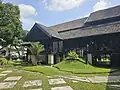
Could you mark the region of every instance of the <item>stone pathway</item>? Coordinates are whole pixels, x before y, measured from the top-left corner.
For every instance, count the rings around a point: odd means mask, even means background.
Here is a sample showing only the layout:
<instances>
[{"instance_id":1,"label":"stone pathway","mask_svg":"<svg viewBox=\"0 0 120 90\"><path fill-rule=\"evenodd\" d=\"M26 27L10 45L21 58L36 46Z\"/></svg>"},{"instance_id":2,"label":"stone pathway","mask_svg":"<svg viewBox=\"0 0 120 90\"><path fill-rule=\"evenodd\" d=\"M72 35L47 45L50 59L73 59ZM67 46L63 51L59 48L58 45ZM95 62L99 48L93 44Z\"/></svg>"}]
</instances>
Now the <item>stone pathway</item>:
<instances>
[{"instance_id":1,"label":"stone pathway","mask_svg":"<svg viewBox=\"0 0 120 90\"><path fill-rule=\"evenodd\" d=\"M1 82L0 85L0 89L5 89L12 88L18 83L16 82Z\"/></svg>"},{"instance_id":2,"label":"stone pathway","mask_svg":"<svg viewBox=\"0 0 120 90\"><path fill-rule=\"evenodd\" d=\"M62 84L66 83L62 78L59 78L55 79L51 79L47 80L49 81L49 84Z\"/></svg>"},{"instance_id":3,"label":"stone pathway","mask_svg":"<svg viewBox=\"0 0 120 90\"><path fill-rule=\"evenodd\" d=\"M111 82L120 82L120 76L100 76L90 77L86 77L70 76L45 76L49 79L48 80L49 85L59 85L59 87L51 87L51 90L73 90L71 86L64 86L62 85L68 83L64 80L66 79L70 80L74 83L84 82L89 83L96 83ZM18 82L20 80L25 77L20 76L16 76L8 77L6 76L14 71L15 70L11 71L13 70L5 70L7 71L2 71L0 74L0 78L5 77L6 77L4 80L0 82L0 89L3 89L14 88L15 86ZM42 80L27 80L29 81L25 81L22 86L23 87L27 89L29 87L38 86L41 88L35 89L28 89L31 90L42 90L41 85L42 87ZM120 85L110 85L108 86L120 88ZM22 71L18 70L15 71L18 72L18 71L22 73ZM61 83L61 87L60 85Z\"/></svg>"},{"instance_id":4,"label":"stone pathway","mask_svg":"<svg viewBox=\"0 0 120 90\"><path fill-rule=\"evenodd\" d=\"M120 88L120 85L114 85L113 86L112 84L107 86L111 87Z\"/></svg>"},{"instance_id":5,"label":"stone pathway","mask_svg":"<svg viewBox=\"0 0 120 90\"><path fill-rule=\"evenodd\" d=\"M85 77L71 76L58 76L58 77L72 80L72 82L78 82L76 81L82 82L95 83L101 83L114 82L120 82L120 76L101 76L89 77Z\"/></svg>"},{"instance_id":6,"label":"stone pathway","mask_svg":"<svg viewBox=\"0 0 120 90\"><path fill-rule=\"evenodd\" d=\"M39 89L28 89L31 90L43 90L41 88Z\"/></svg>"},{"instance_id":7,"label":"stone pathway","mask_svg":"<svg viewBox=\"0 0 120 90\"><path fill-rule=\"evenodd\" d=\"M41 88L39 89L28 89L31 90L43 90Z\"/></svg>"},{"instance_id":8,"label":"stone pathway","mask_svg":"<svg viewBox=\"0 0 120 90\"><path fill-rule=\"evenodd\" d=\"M31 81L26 81L23 86L23 87L36 86L41 86L42 85L42 81L40 80L33 80Z\"/></svg>"},{"instance_id":9,"label":"stone pathway","mask_svg":"<svg viewBox=\"0 0 120 90\"><path fill-rule=\"evenodd\" d=\"M54 78L51 76L45 76L48 78Z\"/></svg>"},{"instance_id":10,"label":"stone pathway","mask_svg":"<svg viewBox=\"0 0 120 90\"><path fill-rule=\"evenodd\" d=\"M13 77L8 77L3 81L17 81L21 79L23 77L21 76L15 76Z\"/></svg>"},{"instance_id":11,"label":"stone pathway","mask_svg":"<svg viewBox=\"0 0 120 90\"><path fill-rule=\"evenodd\" d=\"M72 80L73 83L78 83L79 81Z\"/></svg>"},{"instance_id":12,"label":"stone pathway","mask_svg":"<svg viewBox=\"0 0 120 90\"><path fill-rule=\"evenodd\" d=\"M3 73L8 73L6 74L13 72L11 70L7 70L5 71L0 72Z\"/></svg>"},{"instance_id":13,"label":"stone pathway","mask_svg":"<svg viewBox=\"0 0 120 90\"><path fill-rule=\"evenodd\" d=\"M6 76L8 74L0 74L0 77Z\"/></svg>"},{"instance_id":14,"label":"stone pathway","mask_svg":"<svg viewBox=\"0 0 120 90\"><path fill-rule=\"evenodd\" d=\"M120 82L120 76L97 76L93 77L89 77L88 79L93 83L101 83L106 82L104 83L111 82Z\"/></svg>"},{"instance_id":15,"label":"stone pathway","mask_svg":"<svg viewBox=\"0 0 120 90\"><path fill-rule=\"evenodd\" d=\"M72 76L59 76L59 77L72 80L84 82L91 82L87 79L89 78L84 77Z\"/></svg>"},{"instance_id":16,"label":"stone pathway","mask_svg":"<svg viewBox=\"0 0 120 90\"><path fill-rule=\"evenodd\" d=\"M69 86L65 86L61 87L56 87L50 89L52 90L74 90Z\"/></svg>"}]
</instances>

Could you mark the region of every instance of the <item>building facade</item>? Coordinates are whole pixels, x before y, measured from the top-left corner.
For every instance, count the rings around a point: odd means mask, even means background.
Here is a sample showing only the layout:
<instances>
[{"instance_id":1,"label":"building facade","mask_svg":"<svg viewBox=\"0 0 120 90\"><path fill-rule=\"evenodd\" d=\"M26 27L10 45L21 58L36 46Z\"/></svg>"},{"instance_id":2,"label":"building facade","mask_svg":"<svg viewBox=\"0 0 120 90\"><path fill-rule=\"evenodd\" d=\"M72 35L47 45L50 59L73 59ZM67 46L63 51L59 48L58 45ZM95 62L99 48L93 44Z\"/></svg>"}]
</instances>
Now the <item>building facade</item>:
<instances>
[{"instance_id":1,"label":"building facade","mask_svg":"<svg viewBox=\"0 0 120 90\"><path fill-rule=\"evenodd\" d=\"M98 11L92 13L87 17L64 23L48 27L40 24L36 23L35 24L31 30L27 35L25 39L25 41L40 41L45 47L45 54L52 54L57 57L57 55L64 55L71 50L75 50L84 57L84 55L91 54L94 59L109 56L111 60L111 64L114 65L118 65L119 67L120 63L119 59L120 57L120 6L115 6L117 7L114 7ZM57 63L56 59L55 58L55 63ZM93 63L94 65L94 60L93 61L92 65Z\"/></svg>"}]
</instances>

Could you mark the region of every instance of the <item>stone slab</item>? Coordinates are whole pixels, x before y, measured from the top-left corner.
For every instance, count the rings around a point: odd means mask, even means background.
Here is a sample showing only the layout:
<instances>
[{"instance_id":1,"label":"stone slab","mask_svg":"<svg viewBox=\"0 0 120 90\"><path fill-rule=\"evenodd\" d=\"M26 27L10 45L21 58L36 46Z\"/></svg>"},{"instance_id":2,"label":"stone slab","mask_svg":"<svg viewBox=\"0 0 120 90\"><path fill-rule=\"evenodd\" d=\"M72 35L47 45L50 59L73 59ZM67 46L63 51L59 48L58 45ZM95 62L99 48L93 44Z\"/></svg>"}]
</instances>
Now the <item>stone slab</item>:
<instances>
[{"instance_id":1,"label":"stone slab","mask_svg":"<svg viewBox=\"0 0 120 90\"><path fill-rule=\"evenodd\" d=\"M33 80L31 81L26 81L23 86L23 87L36 86L41 86L42 85L42 81L40 80Z\"/></svg>"},{"instance_id":2,"label":"stone slab","mask_svg":"<svg viewBox=\"0 0 120 90\"><path fill-rule=\"evenodd\" d=\"M5 89L12 88L18 83L16 82L1 82L0 85L0 89Z\"/></svg>"},{"instance_id":3,"label":"stone slab","mask_svg":"<svg viewBox=\"0 0 120 90\"><path fill-rule=\"evenodd\" d=\"M73 84L74 83L80 82L78 81L72 80Z\"/></svg>"},{"instance_id":4,"label":"stone slab","mask_svg":"<svg viewBox=\"0 0 120 90\"><path fill-rule=\"evenodd\" d=\"M23 77L21 76L15 76L13 77L8 77L3 81L17 81L21 79Z\"/></svg>"},{"instance_id":5,"label":"stone slab","mask_svg":"<svg viewBox=\"0 0 120 90\"><path fill-rule=\"evenodd\" d=\"M0 74L0 77L6 76L8 74Z\"/></svg>"},{"instance_id":6,"label":"stone slab","mask_svg":"<svg viewBox=\"0 0 120 90\"><path fill-rule=\"evenodd\" d=\"M0 73L11 73L13 71L9 70L5 70L7 71L3 71Z\"/></svg>"},{"instance_id":7,"label":"stone slab","mask_svg":"<svg viewBox=\"0 0 120 90\"><path fill-rule=\"evenodd\" d=\"M56 87L50 89L52 90L74 90L69 86L65 86L61 87Z\"/></svg>"},{"instance_id":8,"label":"stone slab","mask_svg":"<svg viewBox=\"0 0 120 90\"><path fill-rule=\"evenodd\" d=\"M51 76L45 76L48 78L54 78Z\"/></svg>"},{"instance_id":9,"label":"stone slab","mask_svg":"<svg viewBox=\"0 0 120 90\"><path fill-rule=\"evenodd\" d=\"M72 76L60 76L60 77L72 80L84 82L90 82L89 79L88 79L85 77Z\"/></svg>"},{"instance_id":10,"label":"stone slab","mask_svg":"<svg viewBox=\"0 0 120 90\"><path fill-rule=\"evenodd\" d=\"M96 76L94 77L87 78L93 83L101 83L114 82L120 82L120 76Z\"/></svg>"},{"instance_id":11,"label":"stone slab","mask_svg":"<svg viewBox=\"0 0 120 90\"><path fill-rule=\"evenodd\" d=\"M48 80L49 84L62 84L66 83L62 78L58 78L56 79L50 79Z\"/></svg>"},{"instance_id":12,"label":"stone slab","mask_svg":"<svg viewBox=\"0 0 120 90\"><path fill-rule=\"evenodd\" d=\"M43 90L41 88L39 89L28 89L31 90Z\"/></svg>"},{"instance_id":13,"label":"stone slab","mask_svg":"<svg viewBox=\"0 0 120 90\"><path fill-rule=\"evenodd\" d=\"M93 83L100 83L107 82L107 79L105 78L101 78L89 77L91 78L87 78Z\"/></svg>"},{"instance_id":14,"label":"stone slab","mask_svg":"<svg viewBox=\"0 0 120 90\"><path fill-rule=\"evenodd\" d=\"M107 76L106 79L107 77L108 82L120 82L120 76ZM104 75L104 77L105 77L105 76Z\"/></svg>"},{"instance_id":15,"label":"stone slab","mask_svg":"<svg viewBox=\"0 0 120 90\"><path fill-rule=\"evenodd\" d=\"M107 86L113 87L120 88L120 85L109 85Z\"/></svg>"}]
</instances>

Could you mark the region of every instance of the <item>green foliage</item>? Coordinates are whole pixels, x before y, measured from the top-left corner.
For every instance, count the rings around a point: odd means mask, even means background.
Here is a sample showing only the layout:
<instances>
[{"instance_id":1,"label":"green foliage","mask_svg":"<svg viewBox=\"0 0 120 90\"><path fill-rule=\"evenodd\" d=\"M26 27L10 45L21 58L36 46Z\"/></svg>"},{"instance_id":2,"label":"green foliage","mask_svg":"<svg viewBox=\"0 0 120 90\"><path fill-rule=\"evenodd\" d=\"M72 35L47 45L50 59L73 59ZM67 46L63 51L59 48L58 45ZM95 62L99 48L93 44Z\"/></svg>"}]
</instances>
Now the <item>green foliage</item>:
<instances>
[{"instance_id":1,"label":"green foliage","mask_svg":"<svg viewBox=\"0 0 120 90\"><path fill-rule=\"evenodd\" d=\"M67 60L75 60L79 59L79 55L77 54L75 50L70 50L69 54L68 52Z\"/></svg>"},{"instance_id":2,"label":"green foliage","mask_svg":"<svg viewBox=\"0 0 120 90\"><path fill-rule=\"evenodd\" d=\"M26 47L30 50L31 54L36 58L34 59L32 59L32 63L33 65L37 65L37 61L39 60L39 56L42 51L44 51L44 45L40 44L40 42L31 42L31 46L30 47Z\"/></svg>"},{"instance_id":3,"label":"green foliage","mask_svg":"<svg viewBox=\"0 0 120 90\"><path fill-rule=\"evenodd\" d=\"M22 31L22 27L20 19L20 12L19 7L14 5L10 3L0 3L0 38L4 39L6 41L6 45L13 44L13 41L15 37L20 37L20 35Z\"/></svg>"},{"instance_id":4,"label":"green foliage","mask_svg":"<svg viewBox=\"0 0 120 90\"><path fill-rule=\"evenodd\" d=\"M0 58L0 61L2 65L7 65L8 64L8 60L5 58Z\"/></svg>"},{"instance_id":5,"label":"green foliage","mask_svg":"<svg viewBox=\"0 0 120 90\"><path fill-rule=\"evenodd\" d=\"M23 32L22 25L20 19L20 12L19 7L10 3L2 3L1 1L0 6L0 38L4 40L6 42L2 42L2 47L6 47L10 46L9 52L9 54L11 50L11 46L15 46L16 49L19 55L20 55L18 48L17 49L18 42L21 37L21 33ZM15 39L17 38L18 40Z\"/></svg>"},{"instance_id":6,"label":"green foliage","mask_svg":"<svg viewBox=\"0 0 120 90\"><path fill-rule=\"evenodd\" d=\"M40 42L31 42L31 47L26 47L31 51L32 55L39 55L40 53L40 52L44 51L44 45L40 44Z\"/></svg>"},{"instance_id":7,"label":"green foliage","mask_svg":"<svg viewBox=\"0 0 120 90\"><path fill-rule=\"evenodd\" d=\"M20 39L22 39L23 40L28 33L30 31L26 30L22 30L20 37Z\"/></svg>"},{"instance_id":8,"label":"green foliage","mask_svg":"<svg viewBox=\"0 0 120 90\"><path fill-rule=\"evenodd\" d=\"M2 2L2 0L0 0L0 5Z\"/></svg>"},{"instance_id":9,"label":"green foliage","mask_svg":"<svg viewBox=\"0 0 120 90\"><path fill-rule=\"evenodd\" d=\"M18 51L22 50L22 46L20 44L24 41L18 38L16 36L13 41L13 45L15 48L19 56L20 56L20 52ZM18 45L20 48L17 48Z\"/></svg>"}]
</instances>

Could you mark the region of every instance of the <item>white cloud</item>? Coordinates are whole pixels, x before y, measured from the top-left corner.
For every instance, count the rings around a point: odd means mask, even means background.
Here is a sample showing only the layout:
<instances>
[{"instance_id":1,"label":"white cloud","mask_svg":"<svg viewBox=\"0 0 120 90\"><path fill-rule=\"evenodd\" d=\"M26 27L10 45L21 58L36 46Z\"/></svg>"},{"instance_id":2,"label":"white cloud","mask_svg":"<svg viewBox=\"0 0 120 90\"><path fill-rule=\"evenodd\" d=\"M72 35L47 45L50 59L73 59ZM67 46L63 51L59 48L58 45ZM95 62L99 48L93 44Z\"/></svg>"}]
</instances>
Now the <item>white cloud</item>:
<instances>
[{"instance_id":1,"label":"white cloud","mask_svg":"<svg viewBox=\"0 0 120 90\"><path fill-rule=\"evenodd\" d=\"M20 11L20 19L22 23L24 29L30 29L32 25L33 25L36 20L35 19L36 14L37 16L37 11L36 10L33 6L29 5L21 4L19 5Z\"/></svg>"},{"instance_id":2,"label":"white cloud","mask_svg":"<svg viewBox=\"0 0 120 90\"><path fill-rule=\"evenodd\" d=\"M100 0L93 6L93 10L96 11L108 8L109 4L109 0Z\"/></svg>"},{"instance_id":3,"label":"white cloud","mask_svg":"<svg viewBox=\"0 0 120 90\"><path fill-rule=\"evenodd\" d=\"M50 10L57 11L61 11L68 10L78 7L82 5L84 1L87 1L85 0L44 0L43 2L46 8Z\"/></svg>"},{"instance_id":4,"label":"white cloud","mask_svg":"<svg viewBox=\"0 0 120 90\"><path fill-rule=\"evenodd\" d=\"M35 22L35 20L31 18L21 18L23 29L28 30L30 30Z\"/></svg>"}]
</instances>

